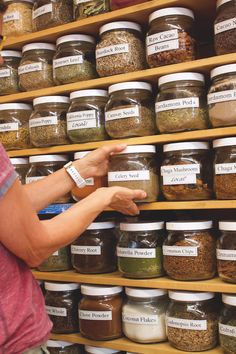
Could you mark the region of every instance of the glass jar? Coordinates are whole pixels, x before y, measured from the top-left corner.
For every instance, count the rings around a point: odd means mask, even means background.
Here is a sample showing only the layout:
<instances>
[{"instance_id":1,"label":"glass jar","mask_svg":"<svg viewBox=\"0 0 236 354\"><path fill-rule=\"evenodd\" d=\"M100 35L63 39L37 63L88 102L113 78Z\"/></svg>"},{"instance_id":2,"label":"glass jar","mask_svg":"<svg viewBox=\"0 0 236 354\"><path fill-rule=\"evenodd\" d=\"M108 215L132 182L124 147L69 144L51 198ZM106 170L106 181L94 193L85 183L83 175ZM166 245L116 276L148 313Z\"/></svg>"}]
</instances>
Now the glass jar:
<instances>
[{"instance_id":1,"label":"glass jar","mask_svg":"<svg viewBox=\"0 0 236 354\"><path fill-rule=\"evenodd\" d=\"M162 246L164 239L164 222L139 222L135 223L120 223L120 232L117 250L118 264L119 271L126 277L131 278L149 278L158 277L163 275L162 256Z\"/></svg>"},{"instance_id":2,"label":"glass jar","mask_svg":"<svg viewBox=\"0 0 236 354\"><path fill-rule=\"evenodd\" d=\"M223 306L219 320L219 336L221 348L222 348L225 354L236 354L236 297L235 295L223 294L222 296Z\"/></svg>"},{"instance_id":3,"label":"glass jar","mask_svg":"<svg viewBox=\"0 0 236 354\"><path fill-rule=\"evenodd\" d=\"M159 289L124 288L127 296L127 299L124 304L122 310L122 317L123 331L126 337L131 340L138 343L153 343L165 341L167 340L165 319L168 302L167 291Z\"/></svg>"},{"instance_id":4,"label":"glass jar","mask_svg":"<svg viewBox=\"0 0 236 354\"><path fill-rule=\"evenodd\" d=\"M6 150L23 149L30 147L29 130L29 118L32 111L32 106L28 104L20 103L9 103L5 104L0 104L0 140Z\"/></svg>"},{"instance_id":5,"label":"glass jar","mask_svg":"<svg viewBox=\"0 0 236 354\"><path fill-rule=\"evenodd\" d=\"M163 246L163 252L164 268L167 274L173 279L185 281L203 280L213 278L216 272L216 238L212 228L212 221L180 221L175 222L166 222L166 228L168 232L168 236L165 240Z\"/></svg>"},{"instance_id":6,"label":"glass jar","mask_svg":"<svg viewBox=\"0 0 236 354\"><path fill-rule=\"evenodd\" d=\"M169 343L173 347L183 351L204 351L216 347L218 340L218 307L214 297L214 293L200 292L169 291L170 303L167 312L166 322L167 328L167 335Z\"/></svg>"},{"instance_id":7,"label":"glass jar","mask_svg":"<svg viewBox=\"0 0 236 354\"><path fill-rule=\"evenodd\" d=\"M105 140L107 136L105 129L105 106L107 102L108 98L108 94L106 90L96 89L89 90L84 90L72 92L70 96L71 102L67 115L67 132L68 136L73 143L78 143L96 141Z\"/></svg>"},{"instance_id":8,"label":"glass jar","mask_svg":"<svg viewBox=\"0 0 236 354\"><path fill-rule=\"evenodd\" d=\"M217 260L218 272L221 279L228 282L232 283L236 283L236 222L230 221L221 221L219 223L220 237L217 242Z\"/></svg>"},{"instance_id":9,"label":"glass jar","mask_svg":"<svg viewBox=\"0 0 236 354\"><path fill-rule=\"evenodd\" d=\"M236 141L236 137L227 138L219 139L213 141L213 148L215 149L214 168L214 189L217 199L236 199Z\"/></svg>"},{"instance_id":10,"label":"glass jar","mask_svg":"<svg viewBox=\"0 0 236 354\"><path fill-rule=\"evenodd\" d=\"M142 39L142 30L140 25L136 23L127 21L123 21L121 22L113 22L106 24L101 27L99 32L100 36L100 40L96 47L96 65L97 71L100 77L110 76L118 74L133 72L144 69L146 64L145 59L145 51Z\"/></svg>"},{"instance_id":11,"label":"glass jar","mask_svg":"<svg viewBox=\"0 0 236 354\"><path fill-rule=\"evenodd\" d=\"M148 64L150 68L190 61L196 59L196 44L193 33L194 21L194 14L190 9L179 7L168 7L170 8L161 9L154 12L149 16L149 30L146 39L146 54Z\"/></svg>"},{"instance_id":12,"label":"glass jar","mask_svg":"<svg viewBox=\"0 0 236 354\"><path fill-rule=\"evenodd\" d=\"M91 274L96 274L109 273L114 271L117 269L116 254L116 242L115 223L111 222L94 222L88 226L86 231L73 242L71 246L72 262L74 269L80 273Z\"/></svg>"},{"instance_id":13,"label":"glass jar","mask_svg":"<svg viewBox=\"0 0 236 354\"><path fill-rule=\"evenodd\" d=\"M76 283L57 283L45 282L45 286L46 292L45 299L46 311L50 318L53 324L52 333L60 333L64 334L77 332L79 331L78 310L79 303L80 299L80 285Z\"/></svg>"},{"instance_id":14,"label":"glass jar","mask_svg":"<svg viewBox=\"0 0 236 354\"><path fill-rule=\"evenodd\" d=\"M85 354L120 354L124 353L123 351L107 348L96 347L90 346L85 346Z\"/></svg>"},{"instance_id":15,"label":"glass jar","mask_svg":"<svg viewBox=\"0 0 236 354\"><path fill-rule=\"evenodd\" d=\"M44 96L33 100L34 111L32 113L29 121L30 137L31 144L37 147L44 147L56 145L62 145L68 143L67 135L66 120L66 114L68 110L70 101L68 97L64 96Z\"/></svg>"},{"instance_id":16,"label":"glass jar","mask_svg":"<svg viewBox=\"0 0 236 354\"><path fill-rule=\"evenodd\" d=\"M24 35L32 32L32 11L34 0L4 0L4 1L8 7L3 17L3 35L9 37L14 37Z\"/></svg>"},{"instance_id":17,"label":"glass jar","mask_svg":"<svg viewBox=\"0 0 236 354\"><path fill-rule=\"evenodd\" d=\"M183 143L176 143L164 145L164 155L161 167L161 187L163 195L166 200L199 200L210 199L212 196L212 160L209 148L209 144L205 142L185 142Z\"/></svg>"},{"instance_id":18,"label":"glass jar","mask_svg":"<svg viewBox=\"0 0 236 354\"><path fill-rule=\"evenodd\" d=\"M140 136L153 135L156 133L154 106L154 101L152 93L152 88L150 84L143 82L137 82L130 82L113 85L109 87L109 99L105 109L105 124L106 130L110 137L115 139L120 138Z\"/></svg>"},{"instance_id":19,"label":"glass jar","mask_svg":"<svg viewBox=\"0 0 236 354\"><path fill-rule=\"evenodd\" d=\"M53 80L53 71L52 62L56 47L55 45L46 43L32 43L24 46L22 50L23 56L18 69L19 81L19 86L22 91L28 91L40 89L50 87L54 85Z\"/></svg>"},{"instance_id":20,"label":"glass jar","mask_svg":"<svg viewBox=\"0 0 236 354\"><path fill-rule=\"evenodd\" d=\"M33 23L33 30L38 31L50 28L67 23L73 21L73 0L35 0L33 8L33 17L32 15Z\"/></svg>"},{"instance_id":21,"label":"glass jar","mask_svg":"<svg viewBox=\"0 0 236 354\"><path fill-rule=\"evenodd\" d=\"M204 85L205 80L203 74L188 72L180 73L162 76L159 80L158 84L159 88L159 92L156 99L155 112L156 110L156 123L158 128L161 133L171 133L183 131L205 129L209 127L208 113L206 99L206 93Z\"/></svg>"},{"instance_id":22,"label":"glass jar","mask_svg":"<svg viewBox=\"0 0 236 354\"><path fill-rule=\"evenodd\" d=\"M79 345L73 343L61 341L52 340L48 340L47 343L47 350L48 350L50 354L81 354L83 353L82 350Z\"/></svg>"},{"instance_id":23,"label":"glass jar","mask_svg":"<svg viewBox=\"0 0 236 354\"><path fill-rule=\"evenodd\" d=\"M111 11L110 10L110 1L108 0L95 1L91 0L75 0L75 19L77 20L85 18L103 13Z\"/></svg>"},{"instance_id":24,"label":"glass jar","mask_svg":"<svg viewBox=\"0 0 236 354\"><path fill-rule=\"evenodd\" d=\"M121 337L122 335L122 324L121 320L122 302L122 297L121 295L123 288L118 286L101 286L81 285L81 292L83 296L79 306L79 325L82 336L92 340L109 340Z\"/></svg>"},{"instance_id":25,"label":"glass jar","mask_svg":"<svg viewBox=\"0 0 236 354\"><path fill-rule=\"evenodd\" d=\"M1 52L1 56L4 60L2 64L0 66L0 95L4 95L11 94L19 92L18 81L18 67L22 56L21 53L22 52L9 50L4 50L2 51Z\"/></svg>"},{"instance_id":26,"label":"glass jar","mask_svg":"<svg viewBox=\"0 0 236 354\"><path fill-rule=\"evenodd\" d=\"M108 186L119 186L134 189L140 189L144 190L148 194L144 200L137 200L137 202L152 202L156 201L159 193L158 177L157 170L157 164L155 155L156 149L154 145L138 145L134 146L129 146L122 151L112 156L111 156L110 160L108 176Z\"/></svg>"},{"instance_id":27,"label":"glass jar","mask_svg":"<svg viewBox=\"0 0 236 354\"><path fill-rule=\"evenodd\" d=\"M17 174L19 179L22 184L25 184L25 178L27 173L29 169L29 159L27 158L11 158L10 160Z\"/></svg>"}]
</instances>

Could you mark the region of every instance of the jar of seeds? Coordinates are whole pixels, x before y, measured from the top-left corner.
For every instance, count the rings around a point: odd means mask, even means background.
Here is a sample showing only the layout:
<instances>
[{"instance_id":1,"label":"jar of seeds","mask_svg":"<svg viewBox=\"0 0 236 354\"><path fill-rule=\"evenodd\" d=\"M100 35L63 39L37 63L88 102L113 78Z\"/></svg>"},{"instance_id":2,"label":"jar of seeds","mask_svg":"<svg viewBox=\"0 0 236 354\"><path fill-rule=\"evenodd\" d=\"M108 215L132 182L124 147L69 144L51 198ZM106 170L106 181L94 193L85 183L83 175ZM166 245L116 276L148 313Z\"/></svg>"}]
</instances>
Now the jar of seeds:
<instances>
[{"instance_id":1,"label":"jar of seeds","mask_svg":"<svg viewBox=\"0 0 236 354\"><path fill-rule=\"evenodd\" d=\"M1 55L4 60L2 64L0 66L0 95L4 95L11 94L18 92L19 92L18 79L18 69L22 55L21 52L17 51L7 50L3 50L2 52L1 50Z\"/></svg>"},{"instance_id":2,"label":"jar of seeds","mask_svg":"<svg viewBox=\"0 0 236 354\"><path fill-rule=\"evenodd\" d=\"M145 51L142 39L142 30L140 25L134 22L122 21L117 22L113 22L103 25L100 29L100 40L96 47L96 65L97 71L100 77L108 76L141 70L145 68Z\"/></svg>"},{"instance_id":3,"label":"jar of seeds","mask_svg":"<svg viewBox=\"0 0 236 354\"><path fill-rule=\"evenodd\" d=\"M32 11L34 0L4 0L4 1L8 7L3 17L3 35L9 37L14 37L24 35L32 32Z\"/></svg>"},{"instance_id":4,"label":"jar of seeds","mask_svg":"<svg viewBox=\"0 0 236 354\"><path fill-rule=\"evenodd\" d=\"M154 102L152 92L152 88L149 83L141 82L137 82L129 82L113 85L109 87L109 99L105 111L105 126L107 132L111 138L121 138L137 136L142 136L153 135L156 131L154 107Z\"/></svg>"},{"instance_id":5,"label":"jar of seeds","mask_svg":"<svg viewBox=\"0 0 236 354\"><path fill-rule=\"evenodd\" d=\"M19 78L19 83L21 91L28 91L40 89L50 87L54 85L53 80L53 69L52 64L54 53L55 55L56 46L52 44L44 43L32 43L24 46L22 50L23 56L18 70Z\"/></svg>"},{"instance_id":6,"label":"jar of seeds","mask_svg":"<svg viewBox=\"0 0 236 354\"><path fill-rule=\"evenodd\" d=\"M27 173L29 169L29 159L27 158L11 158L10 160L17 174L19 179L22 184L25 184L25 178Z\"/></svg>"},{"instance_id":7,"label":"jar of seeds","mask_svg":"<svg viewBox=\"0 0 236 354\"><path fill-rule=\"evenodd\" d=\"M92 0L75 0L75 18L76 20L89 17L92 16L102 13L108 12L110 9L110 1L108 0L100 0L96 1Z\"/></svg>"},{"instance_id":8,"label":"jar of seeds","mask_svg":"<svg viewBox=\"0 0 236 354\"><path fill-rule=\"evenodd\" d=\"M68 110L70 101L68 97L64 96L44 96L33 100L34 110L31 116L29 121L30 137L31 144L37 147L42 147L67 144L68 143L66 125L66 114Z\"/></svg>"}]
</instances>

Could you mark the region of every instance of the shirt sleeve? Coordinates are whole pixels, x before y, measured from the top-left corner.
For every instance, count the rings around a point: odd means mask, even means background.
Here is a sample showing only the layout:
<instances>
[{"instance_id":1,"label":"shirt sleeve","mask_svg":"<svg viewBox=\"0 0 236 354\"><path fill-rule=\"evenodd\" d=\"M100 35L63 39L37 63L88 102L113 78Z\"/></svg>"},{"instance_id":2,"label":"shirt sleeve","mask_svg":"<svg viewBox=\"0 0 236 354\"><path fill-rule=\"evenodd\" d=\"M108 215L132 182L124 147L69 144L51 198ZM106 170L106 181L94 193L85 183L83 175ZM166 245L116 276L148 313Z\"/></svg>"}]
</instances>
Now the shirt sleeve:
<instances>
[{"instance_id":1,"label":"shirt sleeve","mask_svg":"<svg viewBox=\"0 0 236 354\"><path fill-rule=\"evenodd\" d=\"M11 164L10 160L7 155L6 152L1 143L0 144L0 199L5 195L16 179L17 175L12 164Z\"/></svg>"}]
</instances>

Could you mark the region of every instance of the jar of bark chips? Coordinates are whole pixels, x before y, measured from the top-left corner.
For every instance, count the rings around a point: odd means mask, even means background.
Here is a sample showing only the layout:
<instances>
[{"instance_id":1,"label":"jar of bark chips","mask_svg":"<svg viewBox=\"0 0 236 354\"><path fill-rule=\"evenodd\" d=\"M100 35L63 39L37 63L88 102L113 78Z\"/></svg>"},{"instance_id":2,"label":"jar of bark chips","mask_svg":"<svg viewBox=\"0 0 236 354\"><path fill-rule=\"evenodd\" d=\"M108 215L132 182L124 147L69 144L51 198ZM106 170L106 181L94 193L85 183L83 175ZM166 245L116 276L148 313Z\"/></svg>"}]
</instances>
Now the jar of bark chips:
<instances>
[{"instance_id":1,"label":"jar of bark chips","mask_svg":"<svg viewBox=\"0 0 236 354\"><path fill-rule=\"evenodd\" d=\"M1 51L1 56L4 60L2 64L0 66L0 95L4 95L11 94L19 92L18 77L18 69L22 55L21 52L17 51L8 50L5 50Z\"/></svg>"},{"instance_id":2,"label":"jar of bark chips","mask_svg":"<svg viewBox=\"0 0 236 354\"><path fill-rule=\"evenodd\" d=\"M236 296L233 294L222 294L222 298L223 306L219 320L219 336L221 348L222 348L225 354L235 354L236 352Z\"/></svg>"},{"instance_id":3,"label":"jar of bark chips","mask_svg":"<svg viewBox=\"0 0 236 354\"><path fill-rule=\"evenodd\" d=\"M15 37L27 34L32 32L32 11L34 0L4 0L7 6L7 9L3 16L3 35L9 37Z\"/></svg>"}]
</instances>

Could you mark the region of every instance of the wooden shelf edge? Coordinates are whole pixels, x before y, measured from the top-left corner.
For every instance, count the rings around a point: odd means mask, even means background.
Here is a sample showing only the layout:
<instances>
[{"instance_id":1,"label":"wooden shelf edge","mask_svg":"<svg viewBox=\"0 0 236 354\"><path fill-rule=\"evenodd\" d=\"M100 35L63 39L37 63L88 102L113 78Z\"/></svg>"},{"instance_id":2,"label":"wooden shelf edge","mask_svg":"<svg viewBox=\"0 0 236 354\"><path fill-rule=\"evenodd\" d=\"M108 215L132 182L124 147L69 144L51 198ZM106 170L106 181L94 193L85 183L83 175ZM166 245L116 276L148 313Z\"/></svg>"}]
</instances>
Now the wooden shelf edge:
<instances>
[{"instance_id":1,"label":"wooden shelf edge","mask_svg":"<svg viewBox=\"0 0 236 354\"><path fill-rule=\"evenodd\" d=\"M212 209L210 210L221 209L235 209L236 207L236 200L203 200L201 201L167 201L151 203L141 204L139 207L140 210L205 210Z\"/></svg>"}]
</instances>

